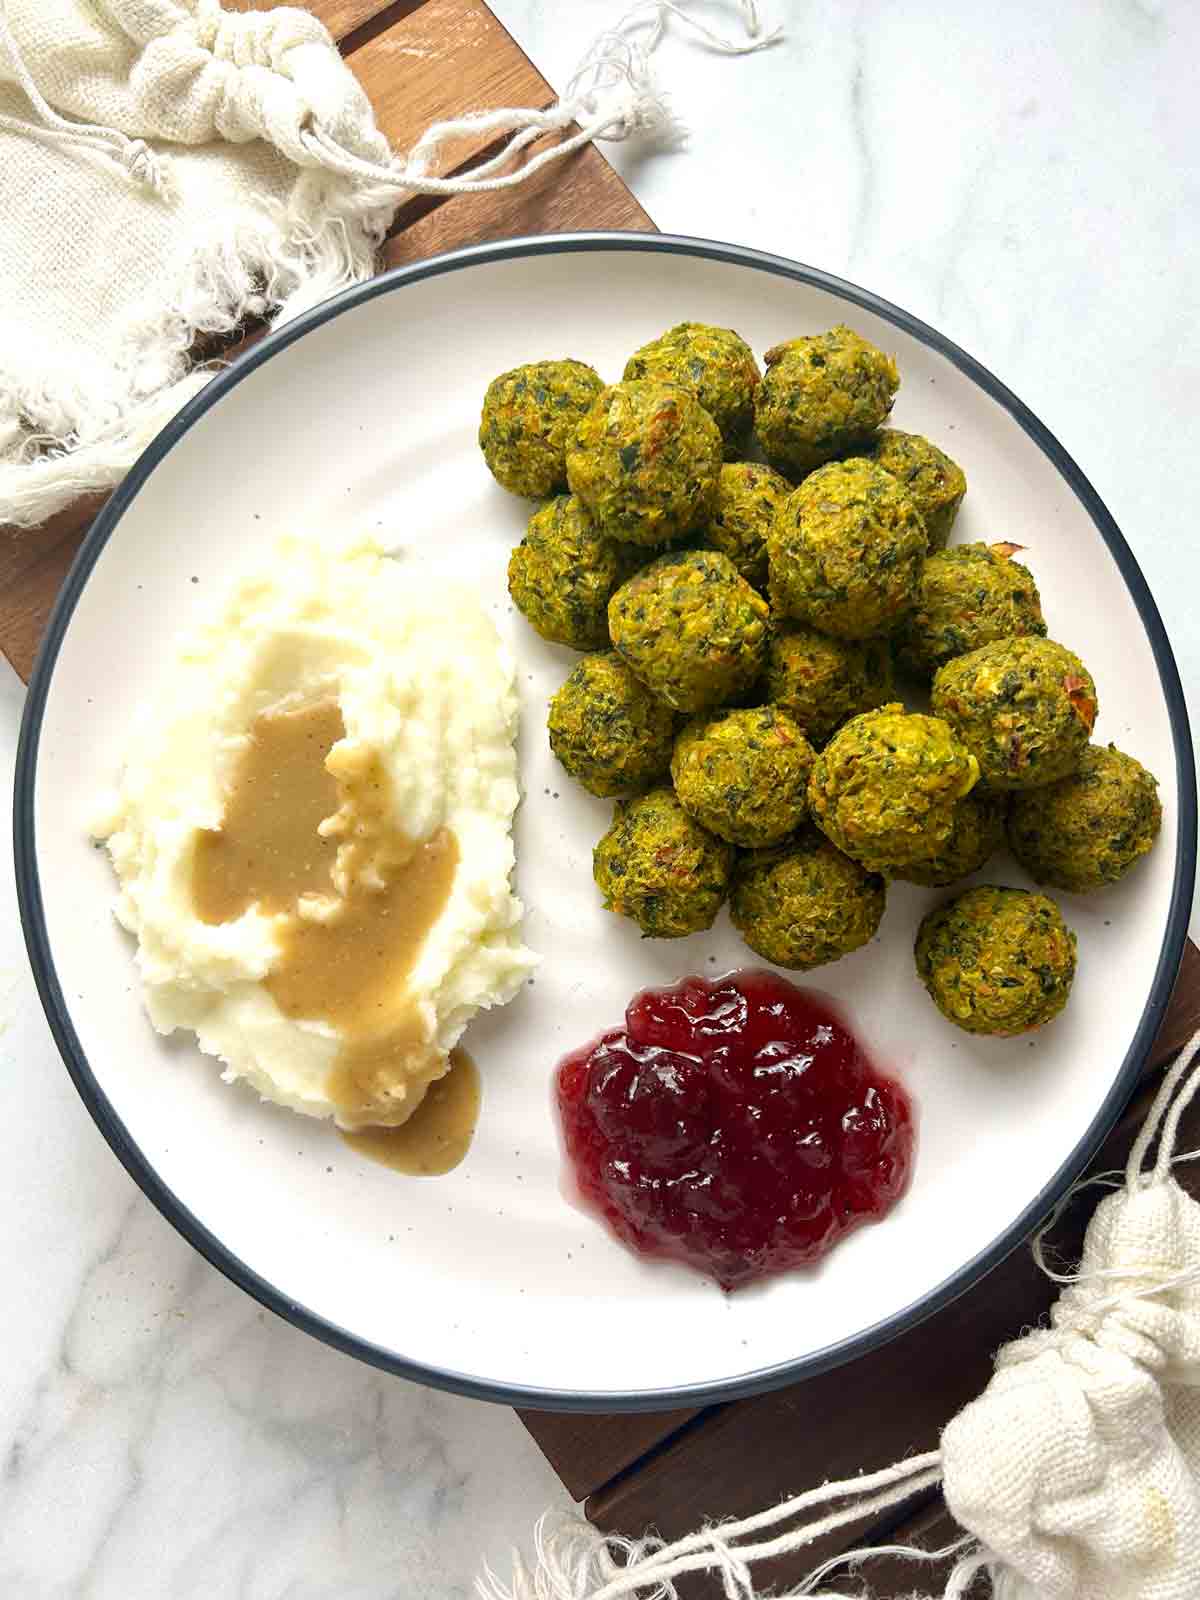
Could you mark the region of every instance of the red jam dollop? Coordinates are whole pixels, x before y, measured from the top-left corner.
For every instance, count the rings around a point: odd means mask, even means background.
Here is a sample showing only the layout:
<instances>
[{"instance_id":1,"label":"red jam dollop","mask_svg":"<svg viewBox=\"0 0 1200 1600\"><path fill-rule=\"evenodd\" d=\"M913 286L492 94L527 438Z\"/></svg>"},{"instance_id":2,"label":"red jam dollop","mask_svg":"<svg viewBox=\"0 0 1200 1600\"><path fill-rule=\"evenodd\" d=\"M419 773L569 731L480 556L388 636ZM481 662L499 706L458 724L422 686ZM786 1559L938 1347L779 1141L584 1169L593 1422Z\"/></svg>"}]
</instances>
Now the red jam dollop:
<instances>
[{"instance_id":1,"label":"red jam dollop","mask_svg":"<svg viewBox=\"0 0 1200 1600\"><path fill-rule=\"evenodd\" d=\"M746 971L710 981L693 976L670 988L644 990L627 1007L625 1024L563 1059L558 1068L557 1097L567 1151L582 1198L601 1212L620 1239L638 1253L681 1261L713 1277L727 1291L760 1278L816 1262L853 1228L886 1215L908 1186L914 1151L914 1118L910 1101L898 1083L876 1071L858 1042L828 1002L767 971Z\"/></svg>"}]
</instances>

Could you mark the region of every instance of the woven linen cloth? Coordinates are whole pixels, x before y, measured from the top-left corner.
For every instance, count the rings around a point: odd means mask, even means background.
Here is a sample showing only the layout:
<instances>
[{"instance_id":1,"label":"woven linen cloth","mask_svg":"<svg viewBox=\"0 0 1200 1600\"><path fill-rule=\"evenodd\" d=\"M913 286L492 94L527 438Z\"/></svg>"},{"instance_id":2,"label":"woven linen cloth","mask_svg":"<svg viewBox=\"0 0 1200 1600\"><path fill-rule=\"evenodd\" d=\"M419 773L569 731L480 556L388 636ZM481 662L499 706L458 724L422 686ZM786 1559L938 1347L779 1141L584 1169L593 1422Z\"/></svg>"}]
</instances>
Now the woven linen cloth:
<instances>
[{"instance_id":1,"label":"woven linen cloth","mask_svg":"<svg viewBox=\"0 0 1200 1600\"><path fill-rule=\"evenodd\" d=\"M1172 1178L1124 1189L1102 1201L1089 1226L1079 1271L1052 1310L1050 1329L1034 1331L1001 1349L989 1387L945 1428L941 1443L945 1499L956 1519L1002 1559L1009 1575L995 1592L1005 1600L1196 1600L1200 1595L1200 1280L1200 1208Z\"/></svg>"},{"instance_id":2,"label":"woven linen cloth","mask_svg":"<svg viewBox=\"0 0 1200 1600\"><path fill-rule=\"evenodd\" d=\"M378 246L399 203L414 192L444 197L509 189L596 139L677 142L681 134L648 65L670 21L716 52L734 57L771 47L783 30L764 26L755 0L729 0L742 22L741 36L727 37L687 11L692 0L640 0L592 44L555 106L470 110L431 125L404 158L396 158L375 125L369 102L321 23L300 9L225 14L217 0L0 0L0 276L0 525L32 526L83 493L115 485L161 426L212 376L189 363L198 336L233 333L248 315L282 321L373 273ZM454 139L503 140L500 151L458 176L441 177ZM548 135L554 142L532 155L531 146Z\"/></svg>"},{"instance_id":3,"label":"woven linen cloth","mask_svg":"<svg viewBox=\"0 0 1200 1600\"><path fill-rule=\"evenodd\" d=\"M212 374L188 367L196 336L230 333L248 316L289 317L374 272L376 250L400 196L322 165L311 136L314 130L352 157L385 167L392 158L367 99L320 22L298 9L227 15L216 0L0 0L0 523L33 524L85 491L112 486L163 424Z\"/></svg>"},{"instance_id":4,"label":"woven linen cloth","mask_svg":"<svg viewBox=\"0 0 1200 1600\"><path fill-rule=\"evenodd\" d=\"M1040 1244L1054 1217L1034 1240L1035 1259L1064 1288L1045 1327L1028 1331L999 1350L990 1382L943 1430L939 1449L864 1475L822 1485L738 1521L712 1524L673 1542L605 1536L575 1516L543 1519L536 1532L533 1567L515 1551L511 1582L486 1569L476 1588L483 1600L675 1600L677 1580L704 1571L727 1600L758 1600L754 1568L802 1549L869 1516L877 1519L940 1483L946 1504L964 1532L953 1544L935 1552L898 1544L861 1548L822 1563L792 1595L817 1600L843 1600L849 1590L823 1586L830 1573L849 1564L857 1579L852 1593L870 1596L870 1559L883 1556L911 1564L918 1584L920 1566L945 1559L955 1564L939 1594L945 1600L989 1593L993 1600L1200 1600L1200 1205L1176 1182L1171 1167L1200 1153L1176 1154L1180 1118L1200 1089L1200 1039L1197 1033L1168 1073L1130 1154L1123 1182L1096 1207L1087 1229L1080 1263L1066 1275L1047 1268ZM1146 1155L1161 1131L1157 1160L1148 1169Z\"/></svg>"}]
</instances>

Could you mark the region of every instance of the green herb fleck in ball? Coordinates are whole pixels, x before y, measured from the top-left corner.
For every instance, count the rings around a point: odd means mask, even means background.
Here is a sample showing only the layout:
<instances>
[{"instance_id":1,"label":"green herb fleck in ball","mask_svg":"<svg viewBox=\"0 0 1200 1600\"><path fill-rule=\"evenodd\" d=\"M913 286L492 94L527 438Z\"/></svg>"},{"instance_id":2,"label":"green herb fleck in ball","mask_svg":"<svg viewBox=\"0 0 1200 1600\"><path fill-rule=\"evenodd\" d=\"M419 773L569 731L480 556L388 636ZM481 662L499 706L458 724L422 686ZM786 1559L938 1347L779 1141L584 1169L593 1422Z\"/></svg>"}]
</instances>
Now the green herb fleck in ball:
<instances>
[{"instance_id":1,"label":"green herb fleck in ball","mask_svg":"<svg viewBox=\"0 0 1200 1600\"><path fill-rule=\"evenodd\" d=\"M1078 768L1096 720L1098 708L1094 681L1078 656L1049 639L1026 637L998 641L948 661L935 675L931 697L934 714L946 719L979 763L982 781L996 789L1036 788L1068 776Z\"/></svg>"},{"instance_id":2,"label":"green herb fleck in ball","mask_svg":"<svg viewBox=\"0 0 1200 1600\"><path fill-rule=\"evenodd\" d=\"M529 363L498 376L487 388L482 410L478 441L490 471L503 488L523 497L540 499L566 489L566 445L575 426L591 407L603 385L592 368L574 359Z\"/></svg>"},{"instance_id":3,"label":"green herb fleck in ball","mask_svg":"<svg viewBox=\"0 0 1200 1600\"><path fill-rule=\"evenodd\" d=\"M979 766L943 720L890 705L852 719L833 737L815 761L808 790L812 818L838 848L871 870L896 876L911 865L925 863L945 847L953 830L957 803L975 786Z\"/></svg>"},{"instance_id":4,"label":"green herb fleck in ball","mask_svg":"<svg viewBox=\"0 0 1200 1600\"><path fill-rule=\"evenodd\" d=\"M711 835L687 814L670 788L658 788L635 798L617 802L613 822L594 850L594 876L608 910L633 919L646 937L667 938L683 937L710 928L728 891L734 858L734 848Z\"/></svg>"},{"instance_id":5,"label":"green herb fleck in ball","mask_svg":"<svg viewBox=\"0 0 1200 1600\"><path fill-rule=\"evenodd\" d=\"M513 601L534 629L545 639L580 650L602 649L608 642L607 606L613 592L631 571L630 549L602 536L575 496L559 496L533 514L521 543L513 548L508 567L508 588Z\"/></svg>"},{"instance_id":6,"label":"green herb fleck in ball","mask_svg":"<svg viewBox=\"0 0 1200 1600\"><path fill-rule=\"evenodd\" d=\"M813 762L813 749L792 719L774 706L727 711L712 718L698 718L677 737L671 768L676 793L685 810L712 833L729 842L747 848L774 845L796 830L807 815L807 785Z\"/></svg>"},{"instance_id":7,"label":"green herb fleck in ball","mask_svg":"<svg viewBox=\"0 0 1200 1600\"><path fill-rule=\"evenodd\" d=\"M674 384L688 391L712 418L721 432L725 456L732 460L744 448L753 422L755 392L761 379L758 366L750 347L734 330L693 322L683 322L641 348L628 361L623 375L625 380L649 380Z\"/></svg>"},{"instance_id":8,"label":"green herb fleck in ball","mask_svg":"<svg viewBox=\"0 0 1200 1600\"><path fill-rule=\"evenodd\" d=\"M958 801L953 809L950 833L923 858L908 861L902 869L893 872L892 876L927 887L945 887L981 869L1004 841L1008 796L1002 793L983 791L977 787Z\"/></svg>"},{"instance_id":9,"label":"green herb fleck in ball","mask_svg":"<svg viewBox=\"0 0 1200 1600\"><path fill-rule=\"evenodd\" d=\"M1049 786L1020 793L1015 797L1009 820L1009 842L1013 853L1036 882L1076 893L1088 892L1119 881L1152 847L1160 830L1163 815L1155 778L1139 762L1112 746L1088 745L1075 773Z\"/></svg>"},{"instance_id":10,"label":"green herb fleck in ball","mask_svg":"<svg viewBox=\"0 0 1200 1600\"><path fill-rule=\"evenodd\" d=\"M766 370L756 396L756 429L764 451L771 464L795 479L824 463L869 447L876 430L888 417L900 382L896 363L846 326L840 325L827 332L783 342L766 353Z\"/></svg>"},{"instance_id":11,"label":"green herb fleck in ball","mask_svg":"<svg viewBox=\"0 0 1200 1600\"><path fill-rule=\"evenodd\" d=\"M1046 632L1037 585L1025 565L1011 559L1018 546L975 543L955 546L930 556L921 573L914 606L903 621L896 636L897 661L904 670L917 678L928 682L947 661L1001 639L1029 636L1044 637Z\"/></svg>"},{"instance_id":12,"label":"green herb fleck in ball","mask_svg":"<svg viewBox=\"0 0 1200 1600\"><path fill-rule=\"evenodd\" d=\"M893 698L893 675L890 645L886 639L844 640L821 633L799 622L778 626L770 637L765 685L768 699L792 716L813 744L822 745L848 718L879 707Z\"/></svg>"},{"instance_id":13,"label":"green herb fleck in ball","mask_svg":"<svg viewBox=\"0 0 1200 1600\"><path fill-rule=\"evenodd\" d=\"M840 638L861 639L890 631L914 604L928 541L919 513L895 478L870 461L855 459L830 464L812 473L785 501L773 525L768 543L771 603L777 612Z\"/></svg>"},{"instance_id":14,"label":"green herb fleck in ball","mask_svg":"<svg viewBox=\"0 0 1200 1600\"><path fill-rule=\"evenodd\" d=\"M767 539L778 510L791 491L789 482L768 466L750 461L724 464L719 475L715 507L709 524L702 537L703 544L728 556L746 581L756 588L765 591L768 572Z\"/></svg>"},{"instance_id":15,"label":"green herb fleck in ball","mask_svg":"<svg viewBox=\"0 0 1200 1600\"><path fill-rule=\"evenodd\" d=\"M605 798L635 793L664 778L669 770L677 719L671 709L649 692L613 651L588 655L579 662L549 703L548 732L552 751L569 775L593 794Z\"/></svg>"},{"instance_id":16,"label":"green herb fleck in ball","mask_svg":"<svg viewBox=\"0 0 1200 1600\"><path fill-rule=\"evenodd\" d=\"M641 570L617 590L609 605L609 630L614 647L636 675L672 708L695 712L735 700L751 688L761 674L766 655L768 608L761 595L742 579L727 556L704 550L662 556Z\"/></svg>"},{"instance_id":17,"label":"green herb fleck in ball","mask_svg":"<svg viewBox=\"0 0 1200 1600\"><path fill-rule=\"evenodd\" d=\"M722 456L721 436L715 423L690 394L676 386L644 381L623 382L604 389L575 429L567 450L567 477L571 489L584 504L604 535L642 546L660 546L704 528L712 514Z\"/></svg>"},{"instance_id":18,"label":"green herb fleck in ball","mask_svg":"<svg viewBox=\"0 0 1200 1600\"><path fill-rule=\"evenodd\" d=\"M950 1021L969 1033L1007 1037L1040 1027L1058 1015L1067 1003L1076 970L1076 936L1066 925L1053 899L1016 888L984 886L970 889L931 911L921 923L914 949L918 974L940 1012Z\"/></svg>"},{"instance_id":19,"label":"green herb fleck in ball","mask_svg":"<svg viewBox=\"0 0 1200 1600\"><path fill-rule=\"evenodd\" d=\"M730 908L731 919L753 952L778 966L803 971L833 962L866 944L875 935L885 909L885 880L864 870L815 830L808 827L784 845L741 856L736 869Z\"/></svg>"},{"instance_id":20,"label":"green herb fleck in ball","mask_svg":"<svg viewBox=\"0 0 1200 1600\"><path fill-rule=\"evenodd\" d=\"M938 447L922 436L890 428L882 428L865 454L898 479L917 508L925 525L931 552L944 548L967 488L966 479L962 469Z\"/></svg>"}]
</instances>

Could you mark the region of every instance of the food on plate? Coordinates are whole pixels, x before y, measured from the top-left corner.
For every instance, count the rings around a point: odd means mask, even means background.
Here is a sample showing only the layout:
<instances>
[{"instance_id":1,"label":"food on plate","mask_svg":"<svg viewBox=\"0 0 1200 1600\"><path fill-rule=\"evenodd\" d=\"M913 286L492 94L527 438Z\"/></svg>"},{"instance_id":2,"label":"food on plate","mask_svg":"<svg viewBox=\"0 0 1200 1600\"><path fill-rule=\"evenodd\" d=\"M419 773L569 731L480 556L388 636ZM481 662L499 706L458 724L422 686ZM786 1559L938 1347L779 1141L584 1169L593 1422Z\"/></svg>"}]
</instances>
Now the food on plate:
<instances>
[{"instance_id":1,"label":"food on plate","mask_svg":"<svg viewBox=\"0 0 1200 1600\"><path fill-rule=\"evenodd\" d=\"M119 784L97 833L107 844L120 885L115 914L138 941L137 962L149 1016L159 1032L193 1029L203 1050L222 1059L226 1081L245 1079L267 1099L345 1127L403 1124L450 1065L450 1054L475 1011L512 999L535 962L519 936L523 908L511 889L511 820L518 801L514 667L473 592L441 584L425 592L370 540L339 548L285 538L263 570L246 575L212 619L188 640L130 739Z\"/></svg>"},{"instance_id":2,"label":"food on plate","mask_svg":"<svg viewBox=\"0 0 1200 1600\"><path fill-rule=\"evenodd\" d=\"M813 749L791 717L775 706L736 710L696 719L677 736L670 770L677 797L687 812L706 829L730 843L747 848L773 845L795 831L807 816L807 785L814 758Z\"/></svg>"},{"instance_id":3,"label":"food on plate","mask_svg":"<svg viewBox=\"0 0 1200 1600\"><path fill-rule=\"evenodd\" d=\"M617 802L612 823L594 850L594 876L606 909L635 920L645 936L674 938L709 929L727 895L734 858L734 848L706 831L687 814L670 788L660 787L640 796Z\"/></svg>"},{"instance_id":4,"label":"food on plate","mask_svg":"<svg viewBox=\"0 0 1200 1600\"><path fill-rule=\"evenodd\" d=\"M767 539L775 516L792 489L788 481L768 466L754 462L732 462L721 466L714 509L702 542L729 557L745 580L757 589L765 590L768 576Z\"/></svg>"},{"instance_id":5,"label":"food on plate","mask_svg":"<svg viewBox=\"0 0 1200 1600\"><path fill-rule=\"evenodd\" d=\"M915 603L901 624L895 640L898 665L914 676L928 682L947 661L999 640L1027 636L1044 637L1046 633L1037 586L1027 567L1011 558L1019 547L1014 545L977 543L955 546L932 555L925 564L919 580Z\"/></svg>"},{"instance_id":6,"label":"food on plate","mask_svg":"<svg viewBox=\"0 0 1200 1600\"><path fill-rule=\"evenodd\" d=\"M844 854L814 828L806 828L784 844L742 856L736 866L730 904L731 921L753 951L777 966L806 971L837 960L866 944L875 935L885 910L885 879L868 871Z\"/></svg>"},{"instance_id":7,"label":"food on plate","mask_svg":"<svg viewBox=\"0 0 1200 1600\"><path fill-rule=\"evenodd\" d=\"M452 1050L447 1073L432 1083L414 1113L402 1124L390 1127L368 1126L340 1132L342 1140L356 1152L380 1164L413 1176L436 1176L450 1171L460 1164L469 1151L477 1125L482 1093L479 1072L470 1056L460 1046Z\"/></svg>"},{"instance_id":8,"label":"food on plate","mask_svg":"<svg viewBox=\"0 0 1200 1600\"><path fill-rule=\"evenodd\" d=\"M498 376L488 387L483 403L478 440L489 470L504 489L527 498L543 498L567 488L566 447L573 428L591 406L604 385L594 370L582 362L568 359L528 363Z\"/></svg>"},{"instance_id":9,"label":"food on plate","mask_svg":"<svg viewBox=\"0 0 1200 1600\"><path fill-rule=\"evenodd\" d=\"M1002 792L986 791L977 786L955 803L949 835L934 846L926 857L908 860L903 867L892 871L892 876L927 887L945 887L979 870L1004 842L1008 795Z\"/></svg>"},{"instance_id":10,"label":"food on plate","mask_svg":"<svg viewBox=\"0 0 1200 1600\"><path fill-rule=\"evenodd\" d=\"M906 712L900 704L891 704L848 721L816 757L808 791L812 818L837 847L871 871L897 875L911 864L921 864L944 848L953 831L957 804L974 786L979 776L978 764L946 722L937 717Z\"/></svg>"},{"instance_id":11,"label":"food on plate","mask_svg":"<svg viewBox=\"0 0 1200 1600\"><path fill-rule=\"evenodd\" d=\"M938 447L922 436L891 428L881 428L869 448L861 452L898 479L920 514L925 525L930 552L944 548L967 488L965 475L960 467Z\"/></svg>"},{"instance_id":12,"label":"food on plate","mask_svg":"<svg viewBox=\"0 0 1200 1600\"><path fill-rule=\"evenodd\" d=\"M682 322L638 350L629 358L623 374L624 381L643 380L674 384L690 393L719 426L726 458L735 458L746 445L754 414L754 397L761 375L750 346L733 330L696 322Z\"/></svg>"},{"instance_id":13,"label":"food on plate","mask_svg":"<svg viewBox=\"0 0 1200 1600\"><path fill-rule=\"evenodd\" d=\"M784 623L775 627L769 640L765 687L768 699L791 715L814 745L822 745L843 722L860 713L880 707L892 699L894 685L890 644L886 639L840 640L801 623Z\"/></svg>"},{"instance_id":14,"label":"food on plate","mask_svg":"<svg viewBox=\"0 0 1200 1600\"><path fill-rule=\"evenodd\" d=\"M639 681L614 651L584 655L551 700L547 726L551 749L568 774L594 795L604 798L635 793L666 777L669 770L677 722L676 714Z\"/></svg>"},{"instance_id":15,"label":"food on plate","mask_svg":"<svg viewBox=\"0 0 1200 1600\"><path fill-rule=\"evenodd\" d=\"M997 641L951 660L935 675L931 697L934 714L947 720L978 762L983 783L998 790L1032 788L1054 782L1077 770L1099 712L1095 684L1083 662L1068 649L1049 639L1026 637Z\"/></svg>"},{"instance_id":16,"label":"food on plate","mask_svg":"<svg viewBox=\"0 0 1200 1600\"><path fill-rule=\"evenodd\" d=\"M854 459L829 464L812 473L785 501L772 527L768 544L772 608L829 634L859 640L889 631L913 605L927 548L927 536L917 509L897 480L872 461Z\"/></svg>"},{"instance_id":17,"label":"food on plate","mask_svg":"<svg viewBox=\"0 0 1200 1600\"><path fill-rule=\"evenodd\" d=\"M1076 893L1088 892L1119 881L1152 847L1161 828L1162 812L1155 778L1139 762L1112 746L1088 745L1075 772L1054 784L1015 795L1007 832L1012 852L1036 882Z\"/></svg>"},{"instance_id":18,"label":"food on plate","mask_svg":"<svg viewBox=\"0 0 1200 1600\"><path fill-rule=\"evenodd\" d=\"M875 431L890 413L900 381L895 362L843 324L824 333L792 339L767 351L764 376L756 395L755 420L758 437L768 460L780 471L796 478L831 460L869 447Z\"/></svg>"},{"instance_id":19,"label":"food on plate","mask_svg":"<svg viewBox=\"0 0 1200 1600\"><path fill-rule=\"evenodd\" d=\"M659 546L704 528L714 505L723 446L718 426L690 393L676 386L648 381L619 382L603 390L573 431L567 450L567 478L571 491L580 498L604 535L640 546Z\"/></svg>"},{"instance_id":20,"label":"food on plate","mask_svg":"<svg viewBox=\"0 0 1200 1600\"><path fill-rule=\"evenodd\" d=\"M617 590L609 605L609 631L614 647L639 679L668 705L681 711L700 711L738 698L752 687L761 674L766 659L768 604L739 574L729 558L717 552L700 550L662 556L642 569Z\"/></svg>"},{"instance_id":21,"label":"food on plate","mask_svg":"<svg viewBox=\"0 0 1200 1600\"><path fill-rule=\"evenodd\" d=\"M508 588L513 601L534 629L545 639L580 650L604 648L608 642L607 607L612 594L632 569L630 547L602 536L575 496L558 496L533 514L522 541L513 549L508 566Z\"/></svg>"},{"instance_id":22,"label":"food on plate","mask_svg":"<svg viewBox=\"0 0 1200 1600\"><path fill-rule=\"evenodd\" d=\"M641 1255L684 1263L731 1290L767 1276L816 1262L857 1226L884 1218L907 1189L914 1155L914 1114L902 1087L876 1069L840 1016L826 1003L773 973L744 972L709 981L691 977L672 988L646 990L627 1007L625 1022L559 1063L556 1097L569 1160L578 1191L627 1247Z\"/></svg>"},{"instance_id":23,"label":"food on plate","mask_svg":"<svg viewBox=\"0 0 1200 1600\"><path fill-rule=\"evenodd\" d=\"M684 321L639 349L575 424L566 452L570 494L537 512L509 567L512 597L544 637L588 651L550 702L549 744L566 771L597 796L617 799L612 823L594 849L593 870L606 909L631 918L646 937L680 938L709 929L727 897L731 922L758 957L792 971L810 971L869 945L881 926L890 879L940 889L980 873L1004 841L1038 881L1080 892L1117 880L1152 846L1162 820L1154 779L1130 756L1088 744L1097 715L1095 683L1078 657L1048 638L1037 584L1011 543L947 545L968 485L961 467L927 437L886 425L900 381L894 361L844 325L770 349L761 381L750 348L732 331ZM639 996L619 1028L561 1064L558 1102L581 1189L634 1249L698 1265L727 1287L818 1257L843 1231L902 1193L912 1158L912 1114L898 1090L876 1077L837 1018L775 976L737 974ZM966 1031L1004 1036L1042 1025L1065 1006L1075 971L1075 938L1046 896L991 886L961 892L924 917L915 945L918 974L941 1011ZM931 685L932 715L910 712L893 698L895 667ZM751 460L751 416L766 465Z\"/></svg>"},{"instance_id":24,"label":"food on plate","mask_svg":"<svg viewBox=\"0 0 1200 1600\"><path fill-rule=\"evenodd\" d=\"M1076 936L1064 922L1058 907L1049 897L1017 888L986 886L970 889L931 911L920 925L915 950L917 972L935 1004L947 1019L971 1033L1006 1037L1040 1027L1058 1015L1067 1003L1076 969Z\"/></svg>"}]
</instances>

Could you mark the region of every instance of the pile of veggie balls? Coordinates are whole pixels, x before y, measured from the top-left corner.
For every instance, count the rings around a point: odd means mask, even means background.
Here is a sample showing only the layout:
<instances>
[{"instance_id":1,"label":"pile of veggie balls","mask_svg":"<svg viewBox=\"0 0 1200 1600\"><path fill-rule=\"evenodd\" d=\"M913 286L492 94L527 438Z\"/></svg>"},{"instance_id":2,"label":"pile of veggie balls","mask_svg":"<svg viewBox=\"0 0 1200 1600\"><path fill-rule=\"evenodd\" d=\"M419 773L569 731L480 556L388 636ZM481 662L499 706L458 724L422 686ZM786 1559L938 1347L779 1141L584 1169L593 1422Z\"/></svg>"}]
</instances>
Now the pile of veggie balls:
<instances>
[{"instance_id":1,"label":"pile of veggie balls","mask_svg":"<svg viewBox=\"0 0 1200 1600\"><path fill-rule=\"evenodd\" d=\"M675 938L710 928L723 902L750 949L780 967L809 971L865 945L879 928L890 879L943 888L980 870L1004 840L1036 883L1079 894L1116 882L1153 846L1162 818L1155 779L1130 755L1089 742L1098 709L1095 684L1083 661L1047 635L1037 587L1013 543L946 545L967 485L962 469L930 440L885 426L900 383L894 361L846 326L789 340L766 352L764 371L735 331L687 321L636 351L614 385L577 360L535 362L498 376L487 389L478 438L489 468L504 489L541 502L509 563L510 595L542 637L583 653L549 706L549 744L565 770L594 795L616 800L614 819L594 850L594 875L607 908L634 920L646 936ZM939 904L922 921L915 944L918 974L945 1017L974 1034L1012 1035L1048 1022L1065 1006L1075 971L1076 941L1051 897L1017 888L982 885ZM906 710L895 693L894 670L929 690L931 714Z\"/></svg>"}]
</instances>

